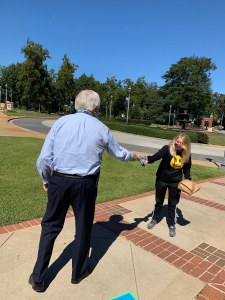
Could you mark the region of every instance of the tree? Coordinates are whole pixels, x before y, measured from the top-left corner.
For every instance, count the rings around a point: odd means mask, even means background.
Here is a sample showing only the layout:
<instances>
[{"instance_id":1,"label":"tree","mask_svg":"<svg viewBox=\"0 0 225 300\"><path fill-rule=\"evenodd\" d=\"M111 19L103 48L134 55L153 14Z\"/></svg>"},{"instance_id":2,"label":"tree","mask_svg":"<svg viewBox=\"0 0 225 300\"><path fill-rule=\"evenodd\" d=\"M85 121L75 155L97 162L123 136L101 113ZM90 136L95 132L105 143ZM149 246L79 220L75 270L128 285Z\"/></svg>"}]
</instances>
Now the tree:
<instances>
[{"instance_id":1,"label":"tree","mask_svg":"<svg viewBox=\"0 0 225 300\"><path fill-rule=\"evenodd\" d=\"M77 95L81 90L83 90L87 89L96 91L96 84L95 79L92 74L91 76L90 74L89 78L86 74L82 74L78 79L75 79L75 90Z\"/></svg>"},{"instance_id":2,"label":"tree","mask_svg":"<svg viewBox=\"0 0 225 300\"><path fill-rule=\"evenodd\" d=\"M145 76L138 78L136 82L133 86L131 96L131 103L133 102L135 106L142 107L143 107L143 103L146 96L146 93L148 85L146 81L144 80Z\"/></svg>"},{"instance_id":3,"label":"tree","mask_svg":"<svg viewBox=\"0 0 225 300\"><path fill-rule=\"evenodd\" d=\"M56 84L56 88L58 100L60 100L60 105L66 105L70 104L70 99L75 96L74 81L74 74L77 69L79 66L72 63L70 61L66 54L65 54L63 58L63 63L60 67L57 75Z\"/></svg>"},{"instance_id":4,"label":"tree","mask_svg":"<svg viewBox=\"0 0 225 300\"><path fill-rule=\"evenodd\" d=\"M102 115L105 115L105 112L106 102L108 102L108 110L110 106L110 98L111 94L113 96L112 101L112 114L115 116L120 113L120 111L125 105L125 95L123 99L123 105L121 102L122 96L123 98L124 92L123 94L122 84L120 80L118 81L114 75L113 77L109 78L107 76L106 82L105 82L101 84L99 93L101 100L101 104L100 111Z\"/></svg>"},{"instance_id":5,"label":"tree","mask_svg":"<svg viewBox=\"0 0 225 300\"><path fill-rule=\"evenodd\" d=\"M212 96L213 99L214 111L215 112L217 116L216 117L217 120L214 121L222 120L222 122L224 117L225 111L225 95L223 94L222 94L215 92Z\"/></svg>"},{"instance_id":6,"label":"tree","mask_svg":"<svg viewBox=\"0 0 225 300\"><path fill-rule=\"evenodd\" d=\"M17 66L14 64L10 64L8 67L4 66L0 66L0 76L2 76L0 83L1 83L3 89L2 90L2 99L6 99L5 94L5 84L9 85L8 86L7 92L8 92L12 89L12 101L14 102L14 106L16 106L17 103L19 98L19 95L17 91L16 85L18 81L19 72ZM9 98L9 93L7 99L10 100Z\"/></svg>"},{"instance_id":7,"label":"tree","mask_svg":"<svg viewBox=\"0 0 225 300\"><path fill-rule=\"evenodd\" d=\"M210 107L212 107L212 99L211 80L210 76L212 71L217 69L216 65L212 63L211 58L202 57L198 57L193 55L194 56L181 58L177 63L172 65L169 70L162 77L165 81L165 85L161 87L159 91L159 95L165 100L165 105L167 110L169 110L169 105L172 105L179 113L181 108L187 107L191 113L194 112L199 114L202 113Z\"/></svg>"},{"instance_id":8,"label":"tree","mask_svg":"<svg viewBox=\"0 0 225 300\"><path fill-rule=\"evenodd\" d=\"M150 83L147 88L145 98L143 102L142 114L144 119L150 119L153 121L151 122L156 122L157 116L158 116L157 112L159 107L159 101L158 88L157 83Z\"/></svg>"},{"instance_id":9,"label":"tree","mask_svg":"<svg viewBox=\"0 0 225 300\"><path fill-rule=\"evenodd\" d=\"M56 99L56 80L57 76L54 69L52 69L48 72L47 81L46 80L48 89L47 94L49 101L48 114L50 114L53 109L55 113L58 107Z\"/></svg>"},{"instance_id":10,"label":"tree","mask_svg":"<svg viewBox=\"0 0 225 300\"><path fill-rule=\"evenodd\" d=\"M26 46L21 49L21 53L24 53L24 57L27 59L22 63L17 63L17 67L19 71L19 79L16 85L18 90L22 97L23 101L27 107L28 110L30 106L34 107L39 106L39 112L41 109L41 104L48 99L47 84L48 73L47 68L47 64L44 64L47 58L51 58L47 49L43 49L42 45L35 43L28 38Z\"/></svg>"},{"instance_id":11,"label":"tree","mask_svg":"<svg viewBox=\"0 0 225 300\"><path fill-rule=\"evenodd\" d=\"M140 108L138 106L134 106L132 110L130 115L131 117L131 119L141 119L142 115Z\"/></svg>"}]
</instances>

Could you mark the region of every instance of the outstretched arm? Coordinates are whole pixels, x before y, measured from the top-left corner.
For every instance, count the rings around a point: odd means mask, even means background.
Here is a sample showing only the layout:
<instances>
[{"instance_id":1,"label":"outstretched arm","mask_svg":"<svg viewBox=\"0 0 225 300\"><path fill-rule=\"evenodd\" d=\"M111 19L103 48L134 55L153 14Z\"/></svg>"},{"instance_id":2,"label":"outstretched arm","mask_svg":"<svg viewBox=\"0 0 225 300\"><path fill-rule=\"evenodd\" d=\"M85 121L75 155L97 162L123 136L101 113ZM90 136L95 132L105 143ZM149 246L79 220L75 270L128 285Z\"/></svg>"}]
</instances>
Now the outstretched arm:
<instances>
[{"instance_id":1,"label":"outstretched arm","mask_svg":"<svg viewBox=\"0 0 225 300\"><path fill-rule=\"evenodd\" d=\"M107 142L105 148L106 146L106 151L113 157L119 160L127 162L128 161L132 161L139 160L138 156L134 153L130 152L126 149L120 146L119 145L111 133L108 130Z\"/></svg>"},{"instance_id":2,"label":"outstretched arm","mask_svg":"<svg viewBox=\"0 0 225 300\"><path fill-rule=\"evenodd\" d=\"M168 150L168 146L166 145L167 146L163 146L158 152L151 156L147 156L148 160L148 163L152 163L162 158L167 154Z\"/></svg>"}]
</instances>

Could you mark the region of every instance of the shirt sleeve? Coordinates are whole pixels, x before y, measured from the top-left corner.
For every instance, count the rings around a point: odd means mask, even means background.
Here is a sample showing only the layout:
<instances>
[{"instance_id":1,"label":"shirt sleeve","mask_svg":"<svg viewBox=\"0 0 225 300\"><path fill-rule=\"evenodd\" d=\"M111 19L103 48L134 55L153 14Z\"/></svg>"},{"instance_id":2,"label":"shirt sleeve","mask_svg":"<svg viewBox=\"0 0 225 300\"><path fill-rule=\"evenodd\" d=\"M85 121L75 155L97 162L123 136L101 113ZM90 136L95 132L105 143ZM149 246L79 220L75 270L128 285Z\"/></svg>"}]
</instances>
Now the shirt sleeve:
<instances>
[{"instance_id":1,"label":"shirt sleeve","mask_svg":"<svg viewBox=\"0 0 225 300\"><path fill-rule=\"evenodd\" d=\"M191 161L191 157L190 155L189 161L185 164L184 164L183 168L183 172L185 179L192 180L191 177L190 171L192 162Z\"/></svg>"},{"instance_id":2,"label":"shirt sleeve","mask_svg":"<svg viewBox=\"0 0 225 300\"><path fill-rule=\"evenodd\" d=\"M107 140L105 147L108 154L117 159L125 162L133 160L134 156L133 157L133 153L130 152L126 149L120 146L119 145L115 139L114 137L108 129Z\"/></svg>"},{"instance_id":3,"label":"shirt sleeve","mask_svg":"<svg viewBox=\"0 0 225 300\"><path fill-rule=\"evenodd\" d=\"M151 156L147 156L148 160L148 163L153 163L158 160L161 159L167 154L168 150L168 146L166 145L162 147L158 152Z\"/></svg>"},{"instance_id":4,"label":"shirt sleeve","mask_svg":"<svg viewBox=\"0 0 225 300\"><path fill-rule=\"evenodd\" d=\"M39 173L42 178L44 184L49 183L51 172L50 166L54 157L54 128L55 128L54 124L46 138L36 165Z\"/></svg>"}]
</instances>

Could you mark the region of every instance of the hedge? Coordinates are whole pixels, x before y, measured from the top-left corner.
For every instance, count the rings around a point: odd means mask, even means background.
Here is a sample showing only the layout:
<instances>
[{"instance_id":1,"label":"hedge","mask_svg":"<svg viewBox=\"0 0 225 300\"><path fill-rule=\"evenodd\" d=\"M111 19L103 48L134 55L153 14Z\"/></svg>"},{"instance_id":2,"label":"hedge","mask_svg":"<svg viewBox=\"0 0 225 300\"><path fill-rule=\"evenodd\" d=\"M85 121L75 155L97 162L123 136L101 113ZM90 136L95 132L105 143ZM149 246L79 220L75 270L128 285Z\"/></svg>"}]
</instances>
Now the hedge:
<instances>
[{"instance_id":1,"label":"hedge","mask_svg":"<svg viewBox=\"0 0 225 300\"><path fill-rule=\"evenodd\" d=\"M133 119L129 118L128 119L129 124L133 123L136 124L142 124L148 126L149 126L151 125L151 121L149 120ZM126 123L126 118L119 117L115 117L115 120L118 122Z\"/></svg>"},{"instance_id":2,"label":"hedge","mask_svg":"<svg viewBox=\"0 0 225 300\"><path fill-rule=\"evenodd\" d=\"M132 119L129 118L128 121L129 124L132 125L138 125L136 124L140 125L149 126L151 125L151 121L149 120ZM108 119L106 121L106 119L101 117L100 119L99 117L99 120L104 122L104 121L108 122L119 123L126 123L126 118L119 117L115 117L115 119L110 119L112 120Z\"/></svg>"},{"instance_id":3,"label":"hedge","mask_svg":"<svg viewBox=\"0 0 225 300\"><path fill-rule=\"evenodd\" d=\"M112 122L102 121L109 129L133 134L146 136L159 138L172 140L170 139L172 139L182 131L174 131L162 130L151 128L144 127L136 125L128 125L117 123ZM189 136L192 143L198 143L198 133L194 132L183 132L185 133Z\"/></svg>"}]
</instances>

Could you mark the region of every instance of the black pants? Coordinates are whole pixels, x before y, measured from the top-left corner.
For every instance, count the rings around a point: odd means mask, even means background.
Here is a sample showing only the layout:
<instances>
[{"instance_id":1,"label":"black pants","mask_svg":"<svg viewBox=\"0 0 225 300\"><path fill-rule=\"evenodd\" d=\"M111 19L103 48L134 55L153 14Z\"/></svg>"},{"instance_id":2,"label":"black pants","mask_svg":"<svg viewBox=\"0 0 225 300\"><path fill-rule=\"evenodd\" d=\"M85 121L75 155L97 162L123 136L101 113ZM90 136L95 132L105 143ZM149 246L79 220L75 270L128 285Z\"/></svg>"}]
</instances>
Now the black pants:
<instances>
[{"instance_id":1,"label":"black pants","mask_svg":"<svg viewBox=\"0 0 225 300\"><path fill-rule=\"evenodd\" d=\"M97 193L98 176L90 178L71 178L52 175L50 181L48 188L48 202L46 212L42 221L42 229L37 260L33 272L33 277L35 281L39 282L43 281L49 264L55 240L61 231L62 230L69 205L72 205L75 216L75 223L76 233L73 247L72 262L72 275L73 279L79 279L85 271L87 264L89 254L91 233L94 218L95 204Z\"/></svg>"},{"instance_id":2,"label":"black pants","mask_svg":"<svg viewBox=\"0 0 225 300\"><path fill-rule=\"evenodd\" d=\"M168 213L169 217L170 225L175 225L176 221L176 206L179 202L180 196L181 191L177 188L178 184L179 183L167 183L160 180L156 180L156 187L155 194L156 202L152 218L157 221L162 209L164 201L167 188L168 188L169 192L168 203Z\"/></svg>"}]
</instances>

